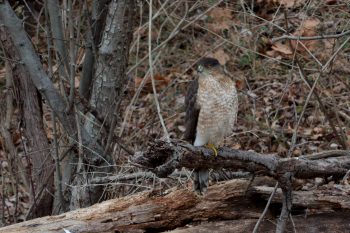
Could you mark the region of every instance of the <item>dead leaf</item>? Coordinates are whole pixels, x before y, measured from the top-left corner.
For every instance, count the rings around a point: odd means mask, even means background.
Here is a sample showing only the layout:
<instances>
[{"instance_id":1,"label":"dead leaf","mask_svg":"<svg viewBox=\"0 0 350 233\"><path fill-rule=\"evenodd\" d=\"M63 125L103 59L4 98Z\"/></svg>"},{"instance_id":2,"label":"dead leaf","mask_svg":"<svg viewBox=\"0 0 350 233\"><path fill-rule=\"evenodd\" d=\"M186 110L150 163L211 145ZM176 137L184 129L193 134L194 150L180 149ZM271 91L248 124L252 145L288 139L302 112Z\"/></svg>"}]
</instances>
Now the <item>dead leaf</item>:
<instances>
[{"instance_id":1,"label":"dead leaf","mask_svg":"<svg viewBox=\"0 0 350 233\"><path fill-rule=\"evenodd\" d=\"M300 36L307 37L316 36L318 32L318 27L320 23L320 20L316 18L309 18L302 22L302 23L293 34L295 36ZM293 48L296 48L298 51L303 52L307 52L303 46L297 44L299 43L303 43L303 44L307 49L311 51L315 51L319 46L320 41L316 40L306 40L302 41L292 40L291 43Z\"/></svg>"},{"instance_id":2,"label":"dead leaf","mask_svg":"<svg viewBox=\"0 0 350 233\"><path fill-rule=\"evenodd\" d=\"M241 79L237 79L239 80L235 80L235 84L237 89L240 90L242 90L245 86L245 81ZM252 94L254 94L256 96L253 92ZM251 94L250 96L252 96Z\"/></svg>"},{"instance_id":3,"label":"dead leaf","mask_svg":"<svg viewBox=\"0 0 350 233\"><path fill-rule=\"evenodd\" d=\"M293 155L296 157L300 156L302 154L300 149L296 149L294 150L293 151Z\"/></svg>"},{"instance_id":4,"label":"dead leaf","mask_svg":"<svg viewBox=\"0 0 350 233\"><path fill-rule=\"evenodd\" d=\"M172 80L170 76L163 76L160 74L155 74L154 77L155 84L157 92L161 91L170 84L171 80ZM150 77L149 77L146 82L142 90L144 94L145 93L152 93L153 91L152 85L152 81ZM134 80L135 85L135 90L137 90L140 86L144 78L145 77L136 77Z\"/></svg>"},{"instance_id":5,"label":"dead leaf","mask_svg":"<svg viewBox=\"0 0 350 233\"><path fill-rule=\"evenodd\" d=\"M228 19L232 19L231 9L225 8L217 7L212 9L208 14L210 17L217 21L221 21L219 22L226 21Z\"/></svg>"},{"instance_id":6,"label":"dead leaf","mask_svg":"<svg viewBox=\"0 0 350 233\"><path fill-rule=\"evenodd\" d=\"M234 149L241 149L241 147L242 149L241 144L236 143L232 145L231 148Z\"/></svg>"},{"instance_id":7,"label":"dead leaf","mask_svg":"<svg viewBox=\"0 0 350 233\"><path fill-rule=\"evenodd\" d=\"M277 43L273 44L271 48L275 51L278 52L283 55L292 55L293 53L293 52L290 47L290 46L286 44L282 44L281 42L275 42Z\"/></svg>"},{"instance_id":8,"label":"dead leaf","mask_svg":"<svg viewBox=\"0 0 350 233\"><path fill-rule=\"evenodd\" d=\"M285 8L295 8L299 7L306 2L304 1L306 0L256 0L256 1L255 5L259 6L259 13L258 11L259 16L264 18L266 19L271 18L270 14L268 12L271 8L275 8L281 6Z\"/></svg>"},{"instance_id":9,"label":"dead leaf","mask_svg":"<svg viewBox=\"0 0 350 233\"><path fill-rule=\"evenodd\" d=\"M209 54L209 56L210 56L217 59L221 65L225 65L227 62L228 61L230 60L230 56L226 53L225 52L221 47L220 49L219 49L215 52L213 54Z\"/></svg>"},{"instance_id":10,"label":"dead leaf","mask_svg":"<svg viewBox=\"0 0 350 233\"><path fill-rule=\"evenodd\" d=\"M300 6L306 1L304 0L274 0L274 2L283 6L287 8L295 8Z\"/></svg>"},{"instance_id":11,"label":"dead leaf","mask_svg":"<svg viewBox=\"0 0 350 233\"><path fill-rule=\"evenodd\" d=\"M226 29L228 30L230 27L232 20L232 12L230 9L226 8L217 7L208 13L208 17L209 16L212 22L208 23L208 28L212 31L219 33L223 30Z\"/></svg>"},{"instance_id":12,"label":"dead leaf","mask_svg":"<svg viewBox=\"0 0 350 233\"><path fill-rule=\"evenodd\" d=\"M276 51L272 50L268 50L270 51L266 51L265 54L270 57L276 57Z\"/></svg>"},{"instance_id":13,"label":"dead leaf","mask_svg":"<svg viewBox=\"0 0 350 233\"><path fill-rule=\"evenodd\" d=\"M312 140L317 140L323 137L323 134L315 134L310 137Z\"/></svg>"}]
</instances>

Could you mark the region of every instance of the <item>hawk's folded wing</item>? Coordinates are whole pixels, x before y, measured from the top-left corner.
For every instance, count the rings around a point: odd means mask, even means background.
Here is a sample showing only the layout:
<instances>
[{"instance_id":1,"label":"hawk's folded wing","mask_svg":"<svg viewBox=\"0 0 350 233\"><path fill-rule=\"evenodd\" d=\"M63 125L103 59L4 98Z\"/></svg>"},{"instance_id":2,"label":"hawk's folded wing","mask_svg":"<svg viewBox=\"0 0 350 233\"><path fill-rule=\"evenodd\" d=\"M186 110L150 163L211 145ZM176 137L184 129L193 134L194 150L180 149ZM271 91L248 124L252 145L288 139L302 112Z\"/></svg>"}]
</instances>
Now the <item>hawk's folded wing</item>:
<instances>
[{"instance_id":1,"label":"hawk's folded wing","mask_svg":"<svg viewBox=\"0 0 350 233\"><path fill-rule=\"evenodd\" d=\"M185 99L186 114L185 119L185 128L184 139L192 144L194 143L196 135L196 131L198 120L200 109L200 107L196 102L198 90L198 80L196 79L190 82Z\"/></svg>"}]
</instances>

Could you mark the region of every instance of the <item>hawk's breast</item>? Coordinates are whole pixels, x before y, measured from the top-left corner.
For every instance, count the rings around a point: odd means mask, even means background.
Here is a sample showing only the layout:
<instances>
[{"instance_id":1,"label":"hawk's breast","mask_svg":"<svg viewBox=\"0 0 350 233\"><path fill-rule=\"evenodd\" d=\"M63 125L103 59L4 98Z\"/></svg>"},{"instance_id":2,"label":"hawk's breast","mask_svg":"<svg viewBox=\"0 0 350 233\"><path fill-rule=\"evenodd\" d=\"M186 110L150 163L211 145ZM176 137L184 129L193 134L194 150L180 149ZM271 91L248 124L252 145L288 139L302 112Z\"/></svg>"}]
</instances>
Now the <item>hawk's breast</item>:
<instances>
[{"instance_id":1,"label":"hawk's breast","mask_svg":"<svg viewBox=\"0 0 350 233\"><path fill-rule=\"evenodd\" d=\"M198 119L196 134L201 137L201 141L204 143L218 144L222 141L224 137L232 133L232 130L237 117L238 105L237 93L234 82L225 76L217 77L210 76L199 78L198 82L199 82L197 97L197 103L200 107L200 111Z\"/></svg>"}]
</instances>

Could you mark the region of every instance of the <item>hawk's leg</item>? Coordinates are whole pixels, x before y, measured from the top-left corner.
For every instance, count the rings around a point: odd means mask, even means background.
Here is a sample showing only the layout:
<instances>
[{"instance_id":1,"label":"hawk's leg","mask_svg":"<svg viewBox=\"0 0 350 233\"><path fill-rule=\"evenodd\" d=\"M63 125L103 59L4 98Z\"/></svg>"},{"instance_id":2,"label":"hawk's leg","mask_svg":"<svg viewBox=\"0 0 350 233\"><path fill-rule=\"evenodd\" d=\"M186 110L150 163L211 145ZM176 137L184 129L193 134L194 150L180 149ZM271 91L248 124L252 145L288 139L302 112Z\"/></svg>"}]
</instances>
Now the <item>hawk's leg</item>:
<instances>
[{"instance_id":1,"label":"hawk's leg","mask_svg":"<svg viewBox=\"0 0 350 233\"><path fill-rule=\"evenodd\" d=\"M217 148L216 148L214 144L209 143L205 145L207 148L212 149L215 156L215 158L218 154Z\"/></svg>"},{"instance_id":2,"label":"hawk's leg","mask_svg":"<svg viewBox=\"0 0 350 233\"><path fill-rule=\"evenodd\" d=\"M194 189L198 194L203 195L206 191L208 187L209 183L209 169L205 168L198 168L194 170ZM215 145L211 143L208 143L204 145L204 146L212 150L215 156L215 158L218 154L217 150ZM203 154L208 158L212 157L212 154L207 153Z\"/></svg>"}]
</instances>

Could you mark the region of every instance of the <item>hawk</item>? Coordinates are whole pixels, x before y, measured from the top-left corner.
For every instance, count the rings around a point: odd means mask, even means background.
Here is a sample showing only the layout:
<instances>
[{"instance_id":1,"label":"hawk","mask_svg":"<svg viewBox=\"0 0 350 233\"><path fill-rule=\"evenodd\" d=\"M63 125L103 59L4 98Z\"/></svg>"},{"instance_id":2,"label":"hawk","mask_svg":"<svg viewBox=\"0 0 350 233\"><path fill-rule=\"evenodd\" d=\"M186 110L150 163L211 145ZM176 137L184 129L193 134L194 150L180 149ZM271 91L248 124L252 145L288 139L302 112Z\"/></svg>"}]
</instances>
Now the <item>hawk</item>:
<instances>
[{"instance_id":1,"label":"hawk","mask_svg":"<svg viewBox=\"0 0 350 233\"><path fill-rule=\"evenodd\" d=\"M237 118L238 106L238 99L235 84L224 72L217 59L207 57L200 60L197 64L197 77L189 84L185 101L186 110L184 139L195 146L206 146L212 148L216 156L217 154L216 148L225 137L232 133L233 126ZM194 170L194 189L197 193L202 194L207 190L209 181L209 170L204 168L199 168Z\"/></svg>"}]
</instances>

